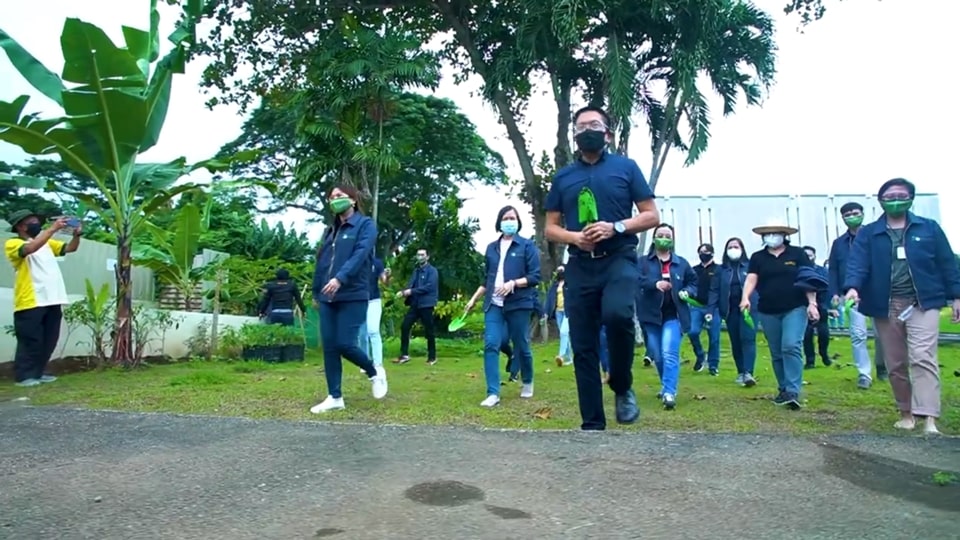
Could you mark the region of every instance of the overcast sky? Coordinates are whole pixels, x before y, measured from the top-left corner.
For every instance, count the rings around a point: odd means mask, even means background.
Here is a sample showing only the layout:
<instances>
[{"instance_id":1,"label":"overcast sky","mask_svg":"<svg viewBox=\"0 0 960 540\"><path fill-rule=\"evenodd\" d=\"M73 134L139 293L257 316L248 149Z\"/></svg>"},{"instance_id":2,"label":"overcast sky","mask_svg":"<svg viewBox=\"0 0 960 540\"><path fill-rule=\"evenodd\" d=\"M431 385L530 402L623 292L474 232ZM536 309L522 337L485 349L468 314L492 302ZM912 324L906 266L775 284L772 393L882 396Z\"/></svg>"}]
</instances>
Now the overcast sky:
<instances>
[{"instance_id":1,"label":"overcast sky","mask_svg":"<svg viewBox=\"0 0 960 540\"><path fill-rule=\"evenodd\" d=\"M674 151L660 180L657 195L872 193L887 179L899 176L913 180L921 191L940 193L943 223L956 251L960 249L960 215L952 209L960 194L960 181L951 164L957 138L953 130L960 122L960 107L956 106L955 64L960 38L954 27L960 18L960 3L955 0L828 0L828 16L799 33L797 19L782 15L783 0L760 0L756 3L777 18L779 55L777 82L762 108L742 109L728 119L715 116L709 150L694 167L684 168L682 156ZM58 37L65 17L80 17L100 26L119 43L121 24L147 28L147 0L99 0L95 2L36 0L29 2L5 2L0 26L56 72L63 68ZM230 106L207 111L198 83L204 61L196 61L175 82L170 112L159 144L144 157L144 161L168 160L183 155L192 161L209 157L238 134L243 120ZM447 76L436 95L453 99L492 147L504 156L514 177L519 177L515 154L492 108L469 94L479 86L475 80L458 86ZM477 240L485 243L492 238L493 209L516 201L505 193L485 188L463 191L469 197L464 214L481 218L483 228ZM533 102L527 116L537 121L527 129L528 141L535 154L552 149L556 110L551 98ZM21 80L4 55L0 55L0 99L8 101L21 94L34 96L27 110L55 111L55 107ZM650 163L648 142L635 136L629 153L648 172ZM0 160L17 163L26 157L17 149L0 141ZM175 14L167 7L161 13L166 36L175 20ZM296 221L304 216L291 212L271 220ZM319 236L315 225L309 236Z\"/></svg>"}]
</instances>

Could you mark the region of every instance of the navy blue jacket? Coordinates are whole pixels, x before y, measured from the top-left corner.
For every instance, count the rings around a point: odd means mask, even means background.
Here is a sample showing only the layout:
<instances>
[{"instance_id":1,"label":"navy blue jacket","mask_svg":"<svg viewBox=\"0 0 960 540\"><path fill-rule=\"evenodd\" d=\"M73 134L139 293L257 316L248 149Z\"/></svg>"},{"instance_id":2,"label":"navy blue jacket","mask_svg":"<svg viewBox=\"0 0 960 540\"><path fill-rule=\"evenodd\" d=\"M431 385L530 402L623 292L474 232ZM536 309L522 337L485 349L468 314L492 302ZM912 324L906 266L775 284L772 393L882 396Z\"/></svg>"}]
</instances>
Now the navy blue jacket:
<instances>
[{"instance_id":1,"label":"navy blue jacket","mask_svg":"<svg viewBox=\"0 0 960 540\"><path fill-rule=\"evenodd\" d=\"M720 267L721 266L714 262L713 264L716 269L715 273L709 284L699 283L699 275L695 267L694 273L698 276L697 283L697 289L700 290L704 287L708 287L708 295L707 308L716 307L719 300L719 287L721 271Z\"/></svg>"},{"instance_id":2,"label":"navy blue jacket","mask_svg":"<svg viewBox=\"0 0 960 540\"><path fill-rule=\"evenodd\" d=\"M852 246L857 235L850 234L849 230L833 241L828 259L828 265L829 287L828 294L830 297L842 295L841 290L846 279L846 269Z\"/></svg>"},{"instance_id":3,"label":"navy blue jacket","mask_svg":"<svg viewBox=\"0 0 960 540\"><path fill-rule=\"evenodd\" d=\"M741 284L741 290L746 280L749 265L748 260L743 259L731 265L725 264L721 266L718 280L719 290L717 295L719 312L720 316L726 320L730 314L730 305L732 300L739 306L741 299L740 296L731 300L731 284L734 278L734 272L739 273L739 280ZM755 289L750 297L751 311L751 317L757 321L758 313L756 310L759 300L759 295Z\"/></svg>"},{"instance_id":4,"label":"navy blue jacket","mask_svg":"<svg viewBox=\"0 0 960 540\"><path fill-rule=\"evenodd\" d=\"M661 280L661 262L653 252L638 259L639 275L639 285L635 305L637 320L642 324L662 324L661 311L664 293L656 289L656 283ZM683 333L689 332L691 321L689 305L679 298L679 293L684 290L692 297L696 297L697 289L697 277L688 261L673 253L670 268L671 295L677 311Z\"/></svg>"},{"instance_id":5,"label":"navy blue jacket","mask_svg":"<svg viewBox=\"0 0 960 540\"><path fill-rule=\"evenodd\" d=\"M370 276L372 271L374 247L377 234L376 227L372 219L355 211L345 222L341 223L336 219L335 224L327 227L322 238L314 274L312 291L315 300L322 302L368 301ZM322 295L321 290L331 278L337 278L341 285L339 290L332 296Z\"/></svg>"},{"instance_id":6,"label":"navy blue jacket","mask_svg":"<svg viewBox=\"0 0 960 540\"><path fill-rule=\"evenodd\" d=\"M919 306L924 310L939 309L945 306L949 300L960 298L960 273L954 253L940 225L935 221L908 213L905 234L905 255L915 287ZM860 298L859 311L869 317L888 318L891 283L891 269L894 248L886 229L886 217L882 216L878 220L862 227L856 236L847 264L844 290L857 289Z\"/></svg>"},{"instance_id":7,"label":"navy blue jacket","mask_svg":"<svg viewBox=\"0 0 960 540\"><path fill-rule=\"evenodd\" d=\"M827 310L831 309L832 294L830 292L830 287L817 291L816 297L818 306L823 310ZM822 266L814 264L813 270L825 280L829 280L829 273L828 269Z\"/></svg>"},{"instance_id":8,"label":"navy blue jacket","mask_svg":"<svg viewBox=\"0 0 960 540\"><path fill-rule=\"evenodd\" d=\"M540 257L539 250L531 240L518 236L514 236L505 256L503 268L503 282L522 278L526 278L527 282L526 288L515 288L513 293L504 297L503 310L508 311L523 309L535 310L539 308L540 300L537 288L541 280L540 271ZM489 309L495 289L495 283L501 256L500 244L502 239L498 238L487 246L485 253L485 281L484 286L486 290L483 307L484 312Z\"/></svg>"},{"instance_id":9,"label":"navy blue jacket","mask_svg":"<svg viewBox=\"0 0 960 540\"><path fill-rule=\"evenodd\" d=\"M428 263L421 266L417 266L406 287L411 290L409 306L416 309L435 307L438 303L439 291L439 277L437 269Z\"/></svg>"}]
</instances>

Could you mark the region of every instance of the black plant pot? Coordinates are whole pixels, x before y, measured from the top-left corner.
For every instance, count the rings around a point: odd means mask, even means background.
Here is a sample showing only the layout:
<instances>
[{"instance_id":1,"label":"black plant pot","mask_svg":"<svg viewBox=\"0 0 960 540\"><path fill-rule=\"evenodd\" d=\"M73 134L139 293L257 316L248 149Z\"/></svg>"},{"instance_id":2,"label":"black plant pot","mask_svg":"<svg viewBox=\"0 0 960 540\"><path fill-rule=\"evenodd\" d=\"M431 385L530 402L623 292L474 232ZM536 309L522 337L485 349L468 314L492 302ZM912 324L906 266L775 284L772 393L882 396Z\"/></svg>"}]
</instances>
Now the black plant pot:
<instances>
[{"instance_id":1,"label":"black plant pot","mask_svg":"<svg viewBox=\"0 0 960 540\"><path fill-rule=\"evenodd\" d=\"M283 346L248 346L243 348L242 354L243 360L258 360L271 363L281 362L283 357Z\"/></svg>"},{"instance_id":2,"label":"black plant pot","mask_svg":"<svg viewBox=\"0 0 960 540\"><path fill-rule=\"evenodd\" d=\"M294 345L284 345L282 351L282 357L281 361L285 362L294 361L302 362L305 357L305 344L296 344Z\"/></svg>"}]
</instances>

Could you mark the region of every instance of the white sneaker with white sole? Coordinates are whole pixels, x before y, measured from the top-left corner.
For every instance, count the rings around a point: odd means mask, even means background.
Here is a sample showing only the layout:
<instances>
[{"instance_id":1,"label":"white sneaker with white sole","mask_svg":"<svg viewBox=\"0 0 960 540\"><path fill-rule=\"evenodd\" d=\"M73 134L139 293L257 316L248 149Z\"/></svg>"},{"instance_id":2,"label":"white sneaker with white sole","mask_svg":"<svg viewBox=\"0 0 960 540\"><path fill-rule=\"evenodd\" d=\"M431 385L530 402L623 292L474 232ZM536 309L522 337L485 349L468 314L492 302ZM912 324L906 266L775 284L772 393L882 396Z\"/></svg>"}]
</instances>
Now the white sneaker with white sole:
<instances>
[{"instance_id":1,"label":"white sneaker with white sole","mask_svg":"<svg viewBox=\"0 0 960 540\"><path fill-rule=\"evenodd\" d=\"M310 412L314 414L319 414L335 410L341 410L345 409L345 406L343 398L334 398L328 395L322 402L310 408Z\"/></svg>"},{"instance_id":2,"label":"white sneaker with white sole","mask_svg":"<svg viewBox=\"0 0 960 540\"><path fill-rule=\"evenodd\" d=\"M499 404L500 402L500 397L497 395L488 395L486 399L481 402L481 406L491 408Z\"/></svg>"},{"instance_id":3,"label":"white sneaker with white sole","mask_svg":"<svg viewBox=\"0 0 960 540\"><path fill-rule=\"evenodd\" d=\"M387 394L388 390L388 386L385 369L381 366L376 366L377 375L370 378L372 385L372 394L375 399L383 399Z\"/></svg>"},{"instance_id":4,"label":"white sneaker with white sole","mask_svg":"<svg viewBox=\"0 0 960 540\"><path fill-rule=\"evenodd\" d=\"M520 397L523 398L532 398L534 394L534 390L533 383L528 384L523 384L521 388Z\"/></svg>"}]
</instances>

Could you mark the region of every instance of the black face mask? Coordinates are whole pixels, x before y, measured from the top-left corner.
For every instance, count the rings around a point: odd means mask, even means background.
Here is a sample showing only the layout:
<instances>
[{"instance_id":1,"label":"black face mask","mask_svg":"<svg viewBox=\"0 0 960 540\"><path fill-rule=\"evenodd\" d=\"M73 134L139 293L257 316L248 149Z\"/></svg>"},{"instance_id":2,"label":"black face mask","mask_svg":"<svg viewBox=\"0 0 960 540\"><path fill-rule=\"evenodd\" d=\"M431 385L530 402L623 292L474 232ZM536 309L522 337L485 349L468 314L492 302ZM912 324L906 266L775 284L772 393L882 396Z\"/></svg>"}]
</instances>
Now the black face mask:
<instances>
[{"instance_id":1,"label":"black face mask","mask_svg":"<svg viewBox=\"0 0 960 540\"><path fill-rule=\"evenodd\" d=\"M699 258L702 263L706 263L712 261L713 259L713 254L711 253L699 253Z\"/></svg>"},{"instance_id":2,"label":"black face mask","mask_svg":"<svg viewBox=\"0 0 960 540\"><path fill-rule=\"evenodd\" d=\"M605 132L594 130L588 130L575 135L575 141L578 147L582 152L591 153L596 153L601 151L606 144L605 136Z\"/></svg>"},{"instance_id":3,"label":"black face mask","mask_svg":"<svg viewBox=\"0 0 960 540\"><path fill-rule=\"evenodd\" d=\"M27 235L33 238L39 235L42 231L42 226L39 222L35 222L27 225L26 230Z\"/></svg>"}]
</instances>

